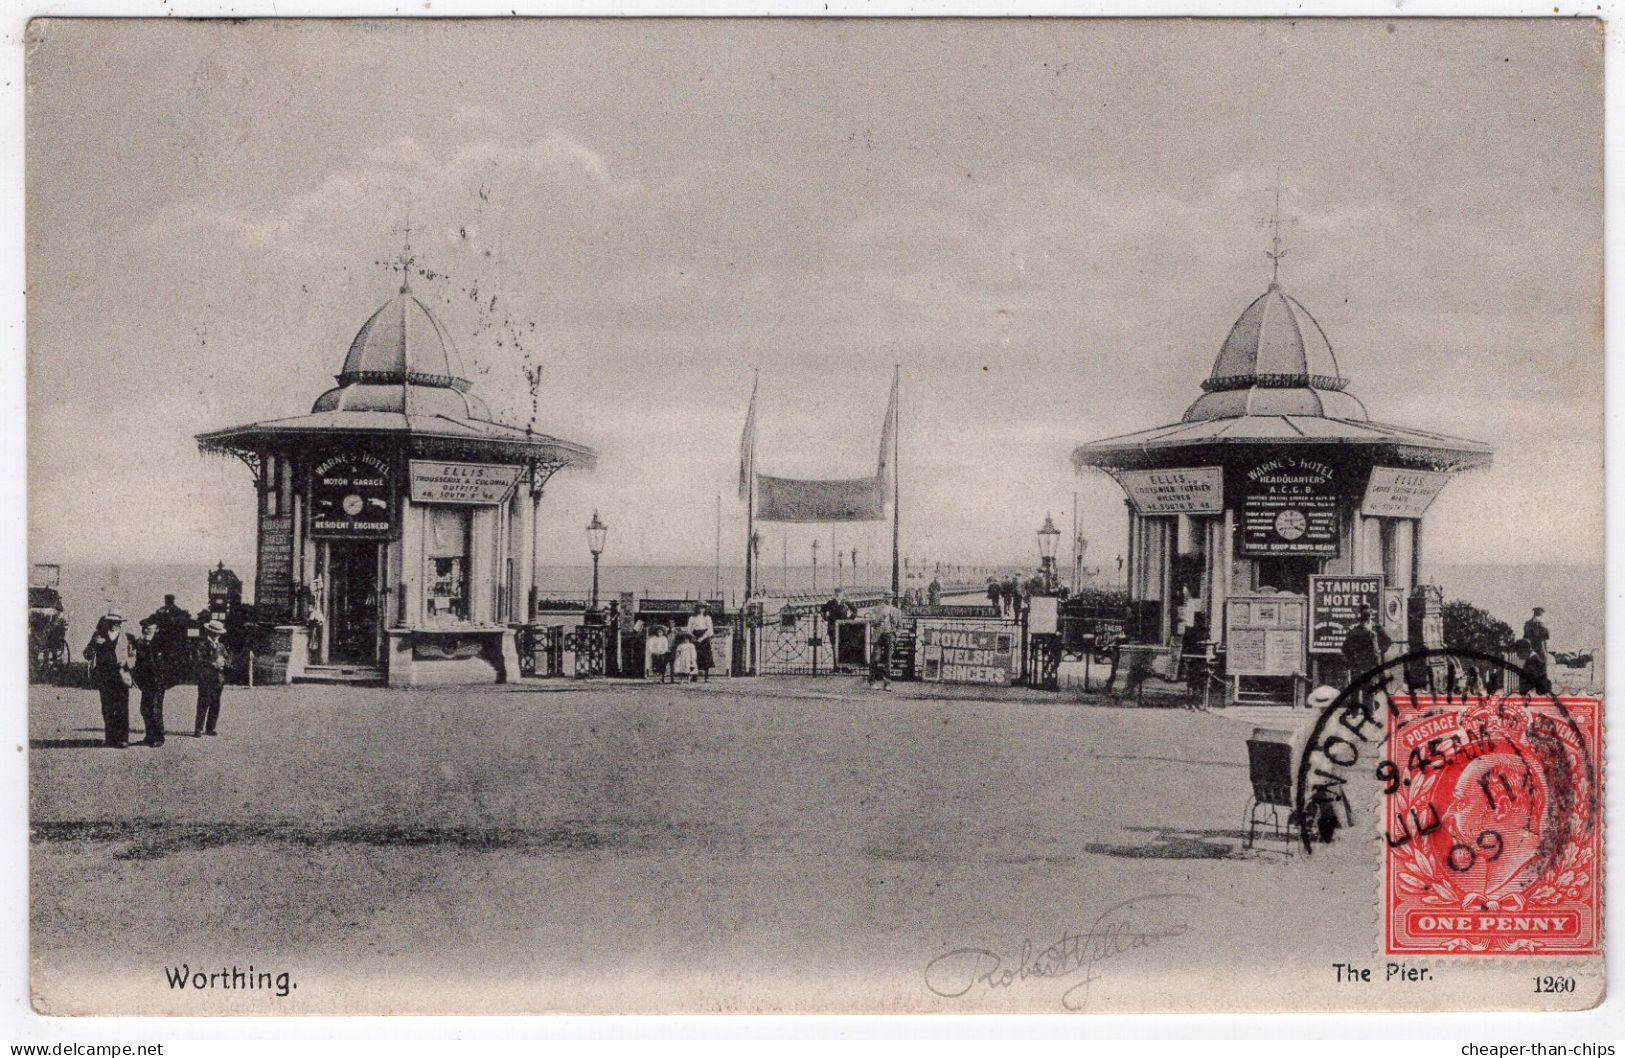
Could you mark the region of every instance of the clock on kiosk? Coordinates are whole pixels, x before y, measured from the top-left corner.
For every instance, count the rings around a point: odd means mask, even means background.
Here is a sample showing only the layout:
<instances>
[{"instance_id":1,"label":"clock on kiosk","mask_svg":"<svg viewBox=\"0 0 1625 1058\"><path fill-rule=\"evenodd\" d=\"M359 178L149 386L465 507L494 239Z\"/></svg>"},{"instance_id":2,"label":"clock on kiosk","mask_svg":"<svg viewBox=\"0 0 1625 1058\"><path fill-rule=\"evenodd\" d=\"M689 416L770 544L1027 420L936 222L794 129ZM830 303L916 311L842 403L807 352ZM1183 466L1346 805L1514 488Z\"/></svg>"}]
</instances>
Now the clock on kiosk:
<instances>
[{"instance_id":1,"label":"clock on kiosk","mask_svg":"<svg viewBox=\"0 0 1625 1058\"><path fill-rule=\"evenodd\" d=\"M1307 519L1303 511L1293 508L1280 511L1276 516L1273 525L1275 533L1282 539L1288 541L1295 541L1302 537L1307 529Z\"/></svg>"}]
</instances>

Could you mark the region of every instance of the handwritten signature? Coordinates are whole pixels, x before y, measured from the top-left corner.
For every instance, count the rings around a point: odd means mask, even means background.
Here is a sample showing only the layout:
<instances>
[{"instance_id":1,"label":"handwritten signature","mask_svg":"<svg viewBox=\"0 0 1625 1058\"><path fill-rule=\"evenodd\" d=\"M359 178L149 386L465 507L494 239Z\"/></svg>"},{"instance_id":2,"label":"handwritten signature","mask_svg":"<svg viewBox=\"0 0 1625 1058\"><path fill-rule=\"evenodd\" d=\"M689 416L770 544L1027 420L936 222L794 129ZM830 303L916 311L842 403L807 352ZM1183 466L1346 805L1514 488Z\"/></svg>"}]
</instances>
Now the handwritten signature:
<instances>
[{"instance_id":1,"label":"handwritten signature","mask_svg":"<svg viewBox=\"0 0 1625 1058\"><path fill-rule=\"evenodd\" d=\"M982 948L960 948L931 960L925 971L925 985L932 993L949 999L964 996L980 985L993 992L1032 979L1064 979L1082 976L1061 995L1062 1007L1073 1012L1085 1008L1090 985L1101 977L1096 968L1107 959L1188 933L1189 926L1180 920L1155 927L1138 926L1134 919L1154 902L1195 901L1197 897L1187 894L1155 894L1128 899L1106 910L1084 932L1065 931L1059 939L1041 950L1030 940L1023 943L1019 959L1012 963L999 954Z\"/></svg>"}]
</instances>

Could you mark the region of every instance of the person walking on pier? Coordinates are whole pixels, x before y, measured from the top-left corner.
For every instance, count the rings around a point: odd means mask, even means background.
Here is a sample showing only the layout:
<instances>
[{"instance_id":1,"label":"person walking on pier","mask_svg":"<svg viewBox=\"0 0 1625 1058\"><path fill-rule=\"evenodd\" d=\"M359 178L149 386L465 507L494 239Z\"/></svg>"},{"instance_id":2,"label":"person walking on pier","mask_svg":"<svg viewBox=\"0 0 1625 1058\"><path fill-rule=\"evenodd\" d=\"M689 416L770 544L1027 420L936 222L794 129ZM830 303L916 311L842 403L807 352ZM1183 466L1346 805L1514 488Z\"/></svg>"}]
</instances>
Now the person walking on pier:
<instances>
[{"instance_id":1,"label":"person walking on pier","mask_svg":"<svg viewBox=\"0 0 1625 1058\"><path fill-rule=\"evenodd\" d=\"M228 661L228 653L222 638L226 630L224 624L217 620L210 620L203 627L203 640L198 644L197 667L197 710L194 731L194 738L215 735L221 707L221 699Z\"/></svg>"},{"instance_id":2,"label":"person walking on pier","mask_svg":"<svg viewBox=\"0 0 1625 1058\"><path fill-rule=\"evenodd\" d=\"M159 638L159 622L151 617L141 622L142 637L135 643L135 661L133 667L133 682L140 692L139 710L144 726L143 744L152 747L162 746L164 742L164 728L163 709L165 694L170 681L169 660Z\"/></svg>"},{"instance_id":3,"label":"person walking on pier","mask_svg":"<svg viewBox=\"0 0 1625 1058\"><path fill-rule=\"evenodd\" d=\"M871 687L877 681L882 683L883 689L890 690L890 663L897 634L901 627L904 616L891 597L887 597L881 604L869 612L868 618L873 634L871 646L869 672L865 683Z\"/></svg>"},{"instance_id":4,"label":"person walking on pier","mask_svg":"<svg viewBox=\"0 0 1625 1058\"><path fill-rule=\"evenodd\" d=\"M135 652L129 635L123 631L123 617L115 612L110 612L99 621L95 632L83 652L84 658L90 663L92 679L100 695L106 746L123 749L128 743L129 729L129 689L133 681L132 672L135 661Z\"/></svg>"}]
</instances>

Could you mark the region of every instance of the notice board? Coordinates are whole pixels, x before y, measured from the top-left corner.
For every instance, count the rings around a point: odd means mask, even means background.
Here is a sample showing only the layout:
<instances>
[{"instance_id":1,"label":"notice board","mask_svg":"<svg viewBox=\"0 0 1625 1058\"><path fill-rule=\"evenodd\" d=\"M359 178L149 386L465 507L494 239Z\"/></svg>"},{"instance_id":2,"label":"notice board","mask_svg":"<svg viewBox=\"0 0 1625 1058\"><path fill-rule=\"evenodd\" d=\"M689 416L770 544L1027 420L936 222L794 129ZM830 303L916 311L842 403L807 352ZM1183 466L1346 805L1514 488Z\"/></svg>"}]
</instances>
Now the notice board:
<instances>
[{"instance_id":1,"label":"notice board","mask_svg":"<svg viewBox=\"0 0 1625 1058\"><path fill-rule=\"evenodd\" d=\"M1226 601L1226 671L1232 676L1287 676L1303 673L1307 667L1305 647L1308 604L1304 595L1279 594L1234 596Z\"/></svg>"}]
</instances>

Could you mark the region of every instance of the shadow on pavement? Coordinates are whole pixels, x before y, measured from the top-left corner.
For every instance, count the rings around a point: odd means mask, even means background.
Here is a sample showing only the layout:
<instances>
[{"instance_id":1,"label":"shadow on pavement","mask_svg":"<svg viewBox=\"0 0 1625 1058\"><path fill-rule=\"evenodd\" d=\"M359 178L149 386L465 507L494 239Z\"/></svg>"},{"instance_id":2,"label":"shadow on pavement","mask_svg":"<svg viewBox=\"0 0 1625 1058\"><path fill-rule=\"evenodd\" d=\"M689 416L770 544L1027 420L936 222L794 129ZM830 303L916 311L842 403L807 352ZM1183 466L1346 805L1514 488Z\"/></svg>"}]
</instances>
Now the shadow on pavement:
<instances>
[{"instance_id":1,"label":"shadow on pavement","mask_svg":"<svg viewBox=\"0 0 1625 1058\"><path fill-rule=\"evenodd\" d=\"M1239 846L1245 835L1239 830L1195 830L1161 827L1137 827L1129 829L1152 834L1151 840L1144 844L1089 843L1085 848L1092 853L1132 859L1175 859L1241 860L1253 858Z\"/></svg>"}]
</instances>

